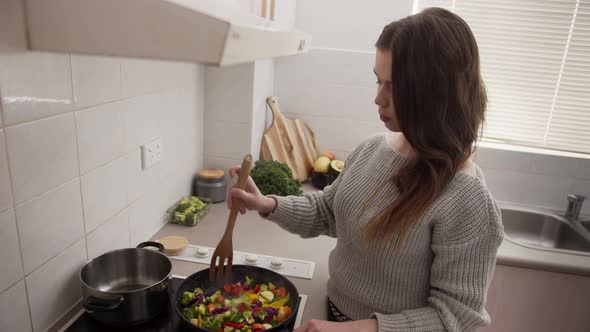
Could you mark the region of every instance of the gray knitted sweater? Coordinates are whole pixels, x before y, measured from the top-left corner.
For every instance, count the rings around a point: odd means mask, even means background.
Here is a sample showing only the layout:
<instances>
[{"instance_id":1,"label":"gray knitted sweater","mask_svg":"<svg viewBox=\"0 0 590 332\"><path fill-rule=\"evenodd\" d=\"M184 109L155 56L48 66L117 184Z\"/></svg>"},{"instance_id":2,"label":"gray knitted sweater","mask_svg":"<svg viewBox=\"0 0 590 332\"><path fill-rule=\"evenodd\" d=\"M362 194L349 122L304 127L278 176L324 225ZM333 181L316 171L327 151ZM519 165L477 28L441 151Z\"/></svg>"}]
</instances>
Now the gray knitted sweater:
<instances>
[{"instance_id":1,"label":"gray knitted sweater","mask_svg":"<svg viewBox=\"0 0 590 332\"><path fill-rule=\"evenodd\" d=\"M353 151L347 159L342 173L333 184L318 192L308 193L303 196L275 197L278 203L274 212L267 217L281 227L304 238L326 235L337 238L337 243L329 258L330 278L327 285L329 298L342 313L355 320L374 318L378 320L379 331L470 331L480 325L489 324L490 318L485 309L487 291L493 275L498 248L504 236L500 212L481 175L474 177L461 172L457 174L440 197L428 208L419 221L408 233L402 246L393 251L393 239L385 247L371 246L367 251L362 244L363 226L399 195L395 184L388 184L377 197L372 194L406 162L406 157L392 148L383 134L366 140ZM366 201L373 197L363 213Z\"/></svg>"}]
</instances>

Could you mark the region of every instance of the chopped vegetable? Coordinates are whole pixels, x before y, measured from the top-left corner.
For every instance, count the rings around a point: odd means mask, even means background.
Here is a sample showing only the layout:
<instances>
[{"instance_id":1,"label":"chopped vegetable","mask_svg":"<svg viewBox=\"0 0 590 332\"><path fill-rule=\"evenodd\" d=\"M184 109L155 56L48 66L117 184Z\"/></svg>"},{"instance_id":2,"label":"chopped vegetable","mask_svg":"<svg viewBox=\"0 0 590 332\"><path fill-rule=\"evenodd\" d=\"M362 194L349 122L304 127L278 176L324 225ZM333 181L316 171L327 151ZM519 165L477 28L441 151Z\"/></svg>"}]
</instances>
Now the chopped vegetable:
<instances>
[{"instance_id":1,"label":"chopped vegetable","mask_svg":"<svg viewBox=\"0 0 590 332\"><path fill-rule=\"evenodd\" d=\"M200 289L195 289L195 293L187 292L183 293L182 303L185 308L182 315L194 325L211 331L244 332L262 331L277 326L292 314L291 308L287 306L289 298L285 288L277 286L271 283L267 284L256 284L253 279L246 277L246 282L242 283L227 284L220 290L206 294ZM284 289L284 297L278 295L283 293L280 288Z\"/></svg>"},{"instance_id":2,"label":"chopped vegetable","mask_svg":"<svg viewBox=\"0 0 590 332\"><path fill-rule=\"evenodd\" d=\"M187 306L192 304L197 301L197 297L196 294L189 292L184 292L181 300L181 304L184 306Z\"/></svg>"}]
</instances>

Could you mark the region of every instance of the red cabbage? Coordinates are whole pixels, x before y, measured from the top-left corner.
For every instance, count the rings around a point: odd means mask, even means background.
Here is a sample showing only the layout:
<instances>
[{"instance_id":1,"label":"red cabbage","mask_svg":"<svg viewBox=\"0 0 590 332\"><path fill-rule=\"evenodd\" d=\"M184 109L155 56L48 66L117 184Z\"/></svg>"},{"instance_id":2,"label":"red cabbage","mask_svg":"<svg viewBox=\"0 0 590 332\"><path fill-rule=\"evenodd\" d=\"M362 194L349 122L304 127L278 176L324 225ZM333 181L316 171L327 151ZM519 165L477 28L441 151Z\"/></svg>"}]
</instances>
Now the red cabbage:
<instances>
[{"instance_id":1,"label":"red cabbage","mask_svg":"<svg viewBox=\"0 0 590 332\"><path fill-rule=\"evenodd\" d=\"M218 308L214 309L212 313L213 315L223 313L231 309L230 307L220 307L222 308Z\"/></svg>"}]
</instances>

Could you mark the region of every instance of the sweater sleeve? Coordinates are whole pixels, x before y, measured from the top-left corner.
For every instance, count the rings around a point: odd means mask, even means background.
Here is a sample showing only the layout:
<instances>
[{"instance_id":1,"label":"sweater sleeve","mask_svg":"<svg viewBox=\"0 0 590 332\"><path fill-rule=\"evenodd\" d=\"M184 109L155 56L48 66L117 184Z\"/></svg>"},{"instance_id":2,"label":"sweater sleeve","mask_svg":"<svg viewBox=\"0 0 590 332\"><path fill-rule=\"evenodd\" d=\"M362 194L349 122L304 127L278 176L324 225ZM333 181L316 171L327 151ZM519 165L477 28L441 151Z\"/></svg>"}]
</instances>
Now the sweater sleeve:
<instances>
[{"instance_id":1,"label":"sweater sleeve","mask_svg":"<svg viewBox=\"0 0 590 332\"><path fill-rule=\"evenodd\" d=\"M477 195L468 202L463 201L463 206L471 206L467 209L456 206L448 206L455 211L440 227L433 229L432 247L434 258L431 269L429 298L427 306L394 314L373 313L372 317L378 320L379 331L473 331L476 327L490 323L490 318L485 309L487 291L493 276L497 251L503 239L503 231L499 209L489 198L482 202L483 197ZM476 204L483 208L474 209L472 204ZM478 197L480 202L475 202Z\"/></svg>"},{"instance_id":2,"label":"sweater sleeve","mask_svg":"<svg viewBox=\"0 0 590 332\"><path fill-rule=\"evenodd\" d=\"M323 191L307 193L302 196L289 196L285 197L270 195L277 200L277 205L275 211L271 214L267 216L263 216L274 222L282 228L292 233L297 234L304 238L316 237L320 235L327 235L332 237L336 237L335 219L333 209L333 203L335 194L338 189L342 174L329 186L325 187Z\"/></svg>"},{"instance_id":3,"label":"sweater sleeve","mask_svg":"<svg viewBox=\"0 0 590 332\"><path fill-rule=\"evenodd\" d=\"M344 168L341 173L337 178L330 186L326 186L323 191L307 193L302 196L288 196L284 197L271 195L277 202L275 210L269 215L260 215L262 217L270 220L289 232L300 235L303 239L325 235L332 237L337 237L334 212L334 200L340 184L346 176L347 171L366 145L376 141L376 136L356 147L345 160Z\"/></svg>"}]
</instances>

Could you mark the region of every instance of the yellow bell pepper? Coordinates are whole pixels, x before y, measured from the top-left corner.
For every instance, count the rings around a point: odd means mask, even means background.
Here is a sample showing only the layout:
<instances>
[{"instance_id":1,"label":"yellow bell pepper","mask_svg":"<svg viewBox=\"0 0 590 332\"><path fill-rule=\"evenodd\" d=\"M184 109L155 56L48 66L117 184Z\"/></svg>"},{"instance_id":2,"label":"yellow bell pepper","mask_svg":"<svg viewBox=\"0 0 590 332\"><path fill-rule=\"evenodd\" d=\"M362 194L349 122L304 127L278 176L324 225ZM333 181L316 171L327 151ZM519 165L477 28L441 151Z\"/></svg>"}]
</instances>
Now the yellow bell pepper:
<instances>
[{"instance_id":1,"label":"yellow bell pepper","mask_svg":"<svg viewBox=\"0 0 590 332\"><path fill-rule=\"evenodd\" d=\"M249 294L250 300L256 300L257 298L257 294Z\"/></svg>"},{"instance_id":2,"label":"yellow bell pepper","mask_svg":"<svg viewBox=\"0 0 590 332\"><path fill-rule=\"evenodd\" d=\"M201 316L202 315L198 315L198 325L199 327L203 327L203 320Z\"/></svg>"},{"instance_id":3,"label":"yellow bell pepper","mask_svg":"<svg viewBox=\"0 0 590 332\"><path fill-rule=\"evenodd\" d=\"M268 304L264 304L263 307L271 307L278 310L279 309L288 302L289 299L290 298L286 297L282 299L272 303Z\"/></svg>"}]
</instances>

